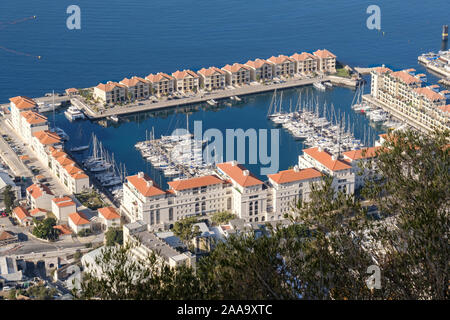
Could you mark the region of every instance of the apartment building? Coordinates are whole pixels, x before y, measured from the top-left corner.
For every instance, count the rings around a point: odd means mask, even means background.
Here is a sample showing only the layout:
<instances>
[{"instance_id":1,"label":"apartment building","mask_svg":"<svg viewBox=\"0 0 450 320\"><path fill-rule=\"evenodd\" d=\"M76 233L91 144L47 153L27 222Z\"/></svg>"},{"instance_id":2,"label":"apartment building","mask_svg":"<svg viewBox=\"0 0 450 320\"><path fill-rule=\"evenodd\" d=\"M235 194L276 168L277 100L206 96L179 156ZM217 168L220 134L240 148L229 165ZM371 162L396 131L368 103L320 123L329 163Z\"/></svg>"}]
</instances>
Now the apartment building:
<instances>
[{"instance_id":1,"label":"apartment building","mask_svg":"<svg viewBox=\"0 0 450 320\"><path fill-rule=\"evenodd\" d=\"M48 148L51 147L58 148L62 148L63 144L62 140L59 135L54 132L47 130L42 131L38 131L34 133L31 143L31 149L36 153L37 157L43 164L48 165L49 156L48 152Z\"/></svg>"},{"instance_id":2,"label":"apartment building","mask_svg":"<svg viewBox=\"0 0 450 320\"><path fill-rule=\"evenodd\" d=\"M76 204L70 197L66 196L59 196L61 197L56 197L52 198L51 203L51 210L53 214L54 214L58 221L64 222L68 222L69 216L71 214L78 211L77 210Z\"/></svg>"},{"instance_id":3,"label":"apartment building","mask_svg":"<svg viewBox=\"0 0 450 320\"><path fill-rule=\"evenodd\" d=\"M174 267L184 265L195 268L195 256L188 251L180 252L180 248L175 248L152 232L149 228L150 226L140 219L136 221L123 226L123 232L124 242L132 245L133 246L131 251L134 256L142 261L146 261L150 255L155 254L157 257L158 266L168 265L170 267Z\"/></svg>"},{"instance_id":4,"label":"apartment building","mask_svg":"<svg viewBox=\"0 0 450 320\"><path fill-rule=\"evenodd\" d=\"M29 226L31 225L33 220L29 213L27 209L21 206L17 206L19 207L15 207L12 211L12 216L18 221L20 225L25 226Z\"/></svg>"},{"instance_id":5,"label":"apartment building","mask_svg":"<svg viewBox=\"0 0 450 320\"><path fill-rule=\"evenodd\" d=\"M310 199L311 187L312 184L321 184L323 174L318 170L314 168L309 168L301 170L298 166L294 166L294 168L292 169L281 171L275 174L268 175L269 189L267 210L268 212L270 221L283 219L284 215L292 213L293 209L299 201L304 202L308 202Z\"/></svg>"},{"instance_id":6,"label":"apartment building","mask_svg":"<svg viewBox=\"0 0 450 320\"><path fill-rule=\"evenodd\" d=\"M100 208L96 211L98 211L98 216L104 230L107 230L112 227L120 227L120 215L116 210L114 207L110 206L108 207Z\"/></svg>"},{"instance_id":7,"label":"apartment building","mask_svg":"<svg viewBox=\"0 0 450 320\"><path fill-rule=\"evenodd\" d=\"M28 111L32 111L36 109L37 105L35 101L30 98L23 96L17 96L9 99L11 108L11 119L12 125L16 131L20 136L23 136L22 131L22 119L21 112Z\"/></svg>"},{"instance_id":8,"label":"apartment building","mask_svg":"<svg viewBox=\"0 0 450 320\"><path fill-rule=\"evenodd\" d=\"M51 202L54 197L54 195L48 187L42 184L33 184L26 189L27 201L31 209L43 209L47 211L52 211L52 202Z\"/></svg>"},{"instance_id":9,"label":"apartment building","mask_svg":"<svg viewBox=\"0 0 450 320\"><path fill-rule=\"evenodd\" d=\"M392 109L401 114L410 125L421 130L429 132L435 130L444 130L449 128L449 117L446 111L447 97L445 90L439 91L439 87L433 86L423 87L423 77L414 74L414 69L403 70L395 72L383 66L383 67L374 68L371 72L371 96L375 101Z\"/></svg>"},{"instance_id":10,"label":"apartment building","mask_svg":"<svg viewBox=\"0 0 450 320\"><path fill-rule=\"evenodd\" d=\"M272 70L273 72L272 64L267 61L268 60L261 59L258 59L254 60L249 60L244 64L250 68L250 72L251 80L254 81L262 81L269 80L273 78L273 75Z\"/></svg>"},{"instance_id":11,"label":"apartment building","mask_svg":"<svg viewBox=\"0 0 450 320\"><path fill-rule=\"evenodd\" d=\"M343 152L343 159L351 164L353 171L355 175L355 189L358 189L364 186L364 182L369 178L373 178L376 163L374 161L371 168L367 168L368 166L368 162L375 159L376 153L380 148L378 145L374 147L364 148L362 149Z\"/></svg>"},{"instance_id":12,"label":"apartment building","mask_svg":"<svg viewBox=\"0 0 450 320\"><path fill-rule=\"evenodd\" d=\"M134 176L127 177L127 183L124 184L124 195L121 210L133 221L142 220L152 226L166 224L172 224L176 221L191 216L204 215L221 211L231 208L231 196L227 189L227 183L216 176L212 175L182 180L173 181L168 183L169 189L165 191L156 186L152 180L145 174L141 172Z\"/></svg>"},{"instance_id":13,"label":"apartment building","mask_svg":"<svg viewBox=\"0 0 450 320\"><path fill-rule=\"evenodd\" d=\"M296 64L295 72L301 74L308 74L317 73L319 69L319 58L315 56L312 54L306 52L302 52L301 54L296 53L290 57L294 60L295 60L295 66Z\"/></svg>"},{"instance_id":14,"label":"apartment building","mask_svg":"<svg viewBox=\"0 0 450 320\"><path fill-rule=\"evenodd\" d=\"M232 64L234 65L228 65L228 64L222 68L226 75L226 84L229 85L233 86L238 85L238 86L242 85L249 84L251 80L250 70L252 70L247 66L242 64L236 63Z\"/></svg>"},{"instance_id":15,"label":"apartment building","mask_svg":"<svg viewBox=\"0 0 450 320\"><path fill-rule=\"evenodd\" d=\"M273 56L266 60L272 65L272 73L273 77L278 77L282 76L285 77L289 77L293 76L296 72L296 67L295 60L287 56L283 55L279 55L278 57Z\"/></svg>"},{"instance_id":16,"label":"apartment building","mask_svg":"<svg viewBox=\"0 0 450 320\"><path fill-rule=\"evenodd\" d=\"M26 143L31 144L33 135L36 132L44 130L48 130L48 121L46 117L34 111L28 110L29 111L24 111L20 113L21 126L20 130L22 137Z\"/></svg>"},{"instance_id":17,"label":"apartment building","mask_svg":"<svg viewBox=\"0 0 450 320\"><path fill-rule=\"evenodd\" d=\"M257 178L242 165L238 164L237 161L228 162L215 165L218 172L224 179L231 181L231 212L235 214L238 218L244 219L251 222L264 221L268 220L267 213L267 189L263 182Z\"/></svg>"},{"instance_id":18,"label":"apartment building","mask_svg":"<svg viewBox=\"0 0 450 320\"><path fill-rule=\"evenodd\" d=\"M185 70L181 71L177 71L171 74L174 79L175 85L175 90L179 92L185 93L190 92L198 92L199 88L199 75L196 73L190 70Z\"/></svg>"},{"instance_id":19,"label":"apartment building","mask_svg":"<svg viewBox=\"0 0 450 320\"><path fill-rule=\"evenodd\" d=\"M89 178L83 170L76 165L76 164L65 152L58 148L50 147L48 157L48 166L51 170L54 175L66 186L70 193L79 193L84 190L89 188Z\"/></svg>"},{"instance_id":20,"label":"apartment building","mask_svg":"<svg viewBox=\"0 0 450 320\"><path fill-rule=\"evenodd\" d=\"M125 85L115 82L110 81L105 84L101 83L94 88L93 97L107 104L111 104L123 102L127 100L127 88Z\"/></svg>"},{"instance_id":21,"label":"apartment building","mask_svg":"<svg viewBox=\"0 0 450 320\"><path fill-rule=\"evenodd\" d=\"M153 224L159 224L163 221L169 221L169 216L167 211L166 216L161 217L161 209L166 203L166 192L157 186L151 178L142 172L140 172L133 176L129 176L123 186L123 198L121 207L121 211L129 218L132 223L138 220L143 220L146 224L150 224L150 214L153 218Z\"/></svg>"},{"instance_id":22,"label":"apartment building","mask_svg":"<svg viewBox=\"0 0 450 320\"><path fill-rule=\"evenodd\" d=\"M319 71L324 72L335 73L336 71L336 56L332 53L326 49L322 49L324 50L318 50L312 53L319 58L318 65L318 67Z\"/></svg>"},{"instance_id":23,"label":"apartment building","mask_svg":"<svg viewBox=\"0 0 450 320\"><path fill-rule=\"evenodd\" d=\"M168 95L172 94L176 89L175 88L175 79L171 76L165 73L160 72L155 75L153 74L148 75L145 79L149 82L152 94L159 96Z\"/></svg>"},{"instance_id":24,"label":"apartment building","mask_svg":"<svg viewBox=\"0 0 450 320\"><path fill-rule=\"evenodd\" d=\"M150 93L150 86L148 82L144 79L139 77L133 76L132 78L128 79L129 78L125 78L119 83L123 85L127 88L127 92L126 99L136 100L139 99L144 99L149 97Z\"/></svg>"},{"instance_id":25,"label":"apartment building","mask_svg":"<svg viewBox=\"0 0 450 320\"><path fill-rule=\"evenodd\" d=\"M350 195L354 193L355 187L355 174L351 165L351 164L344 160L342 157L330 154L329 152L319 147L304 149L303 154L299 156L299 161L298 165L300 169L315 168L323 173L333 177L332 187L334 188L336 192L342 192Z\"/></svg>"},{"instance_id":26,"label":"apartment building","mask_svg":"<svg viewBox=\"0 0 450 320\"><path fill-rule=\"evenodd\" d=\"M74 212L68 215L68 224L71 229L76 233L78 234L79 232L87 230L91 230L91 223L85 215L81 212Z\"/></svg>"},{"instance_id":27,"label":"apartment building","mask_svg":"<svg viewBox=\"0 0 450 320\"><path fill-rule=\"evenodd\" d=\"M211 67L207 69L203 68L197 72L199 76L199 82L200 88L204 88L206 90L211 90L224 89L226 85L226 73L222 70L216 67Z\"/></svg>"}]
</instances>

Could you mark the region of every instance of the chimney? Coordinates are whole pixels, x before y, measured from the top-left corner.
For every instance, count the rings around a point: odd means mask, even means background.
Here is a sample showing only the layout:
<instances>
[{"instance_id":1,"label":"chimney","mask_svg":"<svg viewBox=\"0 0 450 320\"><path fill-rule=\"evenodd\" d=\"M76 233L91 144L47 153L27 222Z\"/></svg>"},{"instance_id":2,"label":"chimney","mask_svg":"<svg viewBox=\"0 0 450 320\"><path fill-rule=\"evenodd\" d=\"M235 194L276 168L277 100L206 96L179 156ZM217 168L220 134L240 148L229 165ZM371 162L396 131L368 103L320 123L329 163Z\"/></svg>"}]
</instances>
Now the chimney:
<instances>
[{"instance_id":1,"label":"chimney","mask_svg":"<svg viewBox=\"0 0 450 320\"><path fill-rule=\"evenodd\" d=\"M333 161L337 160L337 157L335 155L331 155L333 156L331 157Z\"/></svg>"},{"instance_id":2,"label":"chimney","mask_svg":"<svg viewBox=\"0 0 450 320\"><path fill-rule=\"evenodd\" d=\"M294 171L297 172L299 172L299 168L298 165L295 165L294 167Z\"/></svg>"},{"instance_id":3,"label":"chimney","mask_svg":"<svg viewBox=\"0 0 450 320\"><path fill-rule=\"evenodd\" d=\"M138 174L138 178L144 178L144 173L143 172L139 172Z\"/></svg>"},{"instance_id":4,"label":"chimney","mask_svg":"<svg viewBox=\"0 0 450 320\"><path fill-rule=\"evenodd\" d=\"M154 181L148 180L146 182L147 187L149 188L153 186L153 182Z\"/></svg>"},{"instance_id":5,"label":"chimney","mask_svg":"<svg viewBox=\"0 0 450 320\"><path fill-rule=\"evenodd\" d=\"M318 150L319 152L323 152L323 148L320 146L319 145Z\"/></svg>"},{"instance_id":6,"label":"chimney","mask_svg":"<svg viewBox=\"0 0 450 320\"><path fill-rule=\"evenodd\" d=\"M244 176L248 176L249 174L249 170L244 170L243 173Z\"/></svg>"},{"instance_id":7,"label":"chimney","mask_svg":"<svg viewBox=\"0 0 450 320\"><path fill-rule=\"evenodd\" d=\"M232 166L236 166L237 165L237 161L236 160L232 160L231 163Z\"/></svg>"}]
</instances>

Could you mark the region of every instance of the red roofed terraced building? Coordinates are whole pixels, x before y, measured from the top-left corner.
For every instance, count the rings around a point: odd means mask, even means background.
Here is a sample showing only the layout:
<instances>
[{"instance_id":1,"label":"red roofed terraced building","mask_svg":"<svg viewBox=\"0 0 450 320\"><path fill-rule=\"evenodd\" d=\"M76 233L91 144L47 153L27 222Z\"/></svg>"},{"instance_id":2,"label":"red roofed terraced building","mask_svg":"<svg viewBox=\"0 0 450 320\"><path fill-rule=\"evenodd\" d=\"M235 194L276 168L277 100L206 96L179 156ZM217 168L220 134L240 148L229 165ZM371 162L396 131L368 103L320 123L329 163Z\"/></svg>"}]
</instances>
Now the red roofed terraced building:
<instances>
[{"instance_id":1,"label":"red roofed terraced building","mask_svg":"<svg viewBox=\"0 0 450 320\"><path fill-rule=\"evenodd\" d=\"M347 194L353 194L355 189L355 173L351 164L342 158L331 154L327 151L319 147L304 149L303 154L299 156L299 161L298 165L300 169L315 168L323 173L333 177L333 181L332 185L336 192L343 192Z\"/></svg>"}]
</instances>

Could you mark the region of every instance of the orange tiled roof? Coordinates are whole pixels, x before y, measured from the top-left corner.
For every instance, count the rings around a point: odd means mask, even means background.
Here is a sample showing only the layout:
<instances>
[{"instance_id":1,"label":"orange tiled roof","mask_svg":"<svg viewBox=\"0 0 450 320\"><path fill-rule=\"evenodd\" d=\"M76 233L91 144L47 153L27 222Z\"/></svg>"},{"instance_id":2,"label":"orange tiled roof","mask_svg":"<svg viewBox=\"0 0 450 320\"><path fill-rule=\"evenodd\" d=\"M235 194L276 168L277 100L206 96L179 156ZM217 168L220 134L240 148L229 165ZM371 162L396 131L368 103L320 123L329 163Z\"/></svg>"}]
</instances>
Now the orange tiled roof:
<instances>
[{"instance_id":1,"label":"orange tiled roof","mask_svg":"<svg viewBox=\"0 0 450 320\"><path fill-rule=\"evenodd\" d=\"M123 85L115 82L111 82L111 81L105 84L100 83L95 87L105 92L109 92L115 89L117 87L122 88L126 87Z\"/></svg>"},{"instance_id":2,"label":"orange tiled roof","mask_svg":"<svg viewBox=\"0 0 450 320\"><path fill-rule=\"evenodd\" d=\"M438 107L440 108L438 109L440 109L445 112L448 113L450 113L450 104L447 105Z\"/></svg>"},{"instance_id":3,"label":"orange tiled roof","mask_svg":"<svg viewBox=\"0 0 450 320\"><path fill-rule=\"evenodd\" d=\"M132 184L142 195L147 197L161 195L165 194L165 192L157 186L154 182L147 174L143 174L143 177L138 174L136 175L127 177L128 182Z\"/></svg>"},{"instance_id":4,"label":"orange tiled roof","mask_svg":"<svg viewBox=\"0 0 450 320\"><path fill-rule=\"evenodd\" d=\"M351 169L351 166L345 161L337 159L335 160L332 159L332 155L330 154L326 151L325 150L319 151L319 148L315 147L315 148L304 149L303 151L317 161L323 165L327 168L332 171L338 171L342 170Z\"/></svg>"},{"instance_id":5,"label":"orange tiled roof","mask_svg":"<svg viewBox=\"0 0 450 320\"><path fill-rule=\"evenodd\" d=\"M26 191L35 199L39 198L40 197L45 194L49 195L53 195L53 194L49 188L45 185L41 184L33 184L27 188Z\"/></svg>"},{"instance_id":6,"label":"orange tiled roof","mask_svg":"<svg viewBox=\"0 0 450 320\"><path fill-rule=\"evenodd\" d=\"M65 196L61 198L54 198L53 197L52 202L56 204L55 205L59 207L76 206L75 202L69 197L67 196Z\"/></svg>"},{"instance_id":7,"label":"orange tiled roof","mask_svg":"<svg viewBox=\"0 0 450 320\"><path fill-rule=\"evenodd\" d=\"M20 206L17 207L13 209L13 213L16 215L19 220L23 220L30 217L30 215L28 211L24 208Z\"/></svg>"},{"instance_id":8,"label":"orange tiled roof","mask_svg":"<svg viewBox=\"0 0 450 320\"><path fill-rule=\"evenodd\" d=\"M177 71L173 73L172 74L173 77L178 80L186 78L190 76L194 78L198 78L199 76L194 72L190 70L184 70L182 71Z\"/></svg>"},{"instance_id":9,"label":"orange tiled roof","mask_svg":"<svg viewBox=\"0 0 450 320\"><path fill-rule=\"evenodd\" d=\"M203 68L202 69L198 71L198 73L204 76L210 76L215 74L216 73L222 74L222 75L226 73L222 70L216 67L211 67L207 69Z\"/></svg>"},{"instance_id":10,"label":"orange tiled roof","mask_svg":"<svg viewBox=\"0 0 450 320\"><path fill-rule=\"evenodd\" d=\"M245 63L245 65L249 66L256 69L260 68L265 64L269 64L267 60L261 59L257 59L255 60L250 60Z\"/></svg>"},{"instance_id":11,"label":"orange tiled roof","mask_svg":"<svg viewBox=\"0 0 450 320\"><path fill-rule=\"evenodd\" d=\"M155 75L153 74L148 75L145 79L151 82L159 82L165 80L173 80L173 77L165 73L160 72Z\"/></svg>"},{"instance_id":12,"label":"orange tiled roof","mask_svg":"<svg viewBox=\"0 0 450 320\"><path fill-rule=\"evenodd\" d=\"M234 166L232 162L223 163L217 164L217 167L223 171L226 174L233 180L240 185L244 187L248 187L263 184L263 182L255 177L255 176L248 171L248 175L244 175L244 172L247 171L245 167L236 163Z\"/></svg>"},{"instance_id":13,"label":"orange tiled roof","mask_svg":"<svg viewBox=\"0 0 450 320\"><path fill-rule=\"evenodd\" d=\"M57 225L52 228L59 230L62 233L60 234L67 235L72 234L72 232L71 232L69 227L66 225Z\"/></svg>"},{"instance_id":14,"label":"orange tiled roof","mask_svg":"<svg viewBox=\"0 0 450 320\"><path fill-rule=\"evenodd\" d=\"M382 74L389 72L392 72L392 70L386 67L375 67L374 69L377 73Z\"/></svg>"},{"instance_id":15,"label":"orange tiled roof","mask_svg":"<svg viewBox=\"0 0 450 320\"><path fill-rule=\"evenodd\" d=\"M311 54L306 52L302 52L301 54L296 53L290 57L293 59L299 61L304 61L308 59L311 59L318 60L319 58Z\"/></svg>"},{"instance_id":16,"label":"orange tiled roof","mask_svg":"<svg viewBox=\"0 0 450 320\"><path fill-rule=\"evenodd\" d=\"M64 91L68 94L73 93L77 93L78 91L78 89L74 88L69 88Z\"/></svg>"},{"instance_id":17,"label":"orange tiled roof","mask_svg":"<svg viewBox=\"0 0 450 320\"><path fill-rule=\"evenodd\" d=\"M38 124L47 122L47 117L44 116L36 112L32 111L24 111L19 114L30 124Z\"/></svg>"},{"instance_id":18,"label":"orange tiled roof","mask_svg":"<svg viewBox=\"0 0 450 320\"><path fill-rule=\"evenodd\" d=\"M102 215L105 219L109 220L120 219L120 215L117 212L114 207L108 206L110 207L106 207L98 209L98 213Z\"/></svg>"},{"instance_id":19,"label":"orange tiled roof","mask_svg":"<svg viewBox=\"0 0 450 320\"><path fill-rule=\"evenodd\" d=\"M124 78L120 83L128 87L133 87L137 85L141 82L142 83L147 83L144 79L137 77L133 76L135 77L130 78L132 79Z\"/></svg>"},{"instance_id":20,"label":"orange tiled roof","mask_svg":"<svg viewBox=\"0 0 450 320\"><path fill-rule=\"evenodd\" d=\"M56 160L60 165L64 167L68 165L75 164L75 162L71 159L69 158L67 154L65 154L57 158L56 159Z\"/></svg>"},{"instance_id":21,"label":"orange tiled roof","mask_svg":"<svg viewBox=\"0 0 450 320\"><path fill-rule=\"evenodd\" d=\"M441 94L436 92L429 88L425 87L420 87L422 88L415 88L414 91L424 96L431 101L435 101L447 99Z\"/></svg>"},{"instance_id":22,"label":"orange tiled roof","mask_svg":"<svg viewBox=\"0 0 450 320\"><path fill-rule=\"evenodd\" d=\"M173 190L177 190L179 191L189 189L196 188L204 186L219 184L223 184L223 180L213 175L209 175L207 176L197 177L189 179L179 180L168 182L168 184Z\"/></svg>"},{"instance_id":23,"label":"orange tiled roof","mask_svg":"<svg viewBox=\"0 0 450 320\"><path fill-rule=\"evenodd\" d=\"M322 49L324 50L318 50L313 53L314 55L319 57L323 59L324 58L336 58L336 55L335 55L326 49Z\"/></svg>"},{"instance_id":24,"label":"orange tiled roof","mask_svg":"<svg viewBox=\"0 0 450 320\"><path fill-rule=\"evenodd\" d=\"M370 148L365 148L357 150L351 150L343 153L344 156L352 160L356 160L363 159L372 158L376 156L376 151L382 147L368 147Z\"/></svg>"},{"instance_id":25,"label":"orange tiled roof","mask_svg":"<svg viewBox=\"0 0 450 320\"><path fill-rule=\"evenodd\" d=\"M275 64L281 64L285 62L285 61L294 62L294 59L291 58L287 56L283 55L279 55L278 57L273 56L266 60Z\"/></svg>"},{"instance_id":26,"label":"orange tiled roof","mask_svg":"<svg viewBox=\"0 0 450 320\"><path fill-rule=\"evenodd\" d=\"M71 175L71 177L75 179L76 180L78 180L88 178L88 175L87 175L82 171Z\"/></svg>"},{"instance_id":27,"label":"orange tiled roof","mask_svg":"<svg viewBox=\"0 0 450 320\"><path fill-rule=\"evenodd\" d=\"M399 71L391 73L391 75L407 84L417 83L421 83L421 80L411 75L407 72L403 71Z\"/></svg>"},{"instance_id":28,"label":"orange tiled roof","mask_svg":"<svg viewBox=\"0 0 450 320\"><path fill-rule=\"evenodd\" d=\"M46 215L47 211L47 210L39 208L36 208L34 209L29 212L31 216L32 216L36 215L40 213L45 213Z\"/></svg>"},{"instance_id":29,"label":"orange tiled roof","mask_svg":"<svg viewBox=\"0 0 450 320\"><path fill-rule=\"evenodd\" d=\"M221 69L227 71L233 73L239 72L241 69L250 70L248 66L238 63L233 63L235 64L231 65L228 64Z\"/></svg>"},{"instance_id":30,"label":"orange tiled roof","mask_svg":"<svg viewBox=\"0 0 450 320\"><path fill-rule=\"evenodd\" d=\"M41 144L46 145L51 145L56 144L61 142L61 139L59 135L54 132L47 130L41 130L43 131L38 131L32 134L40 141Z\"/></svg>"},{"instance_id":31,"label":"orange tiled roof","mask_svg":"<svg viewBox=\"0 0 450 320\"><path fill-rule=\"evenodd\" d=\"M296 171L295 169L292 169L281 171L275 174L268 175L268 177L274 181L279 184L288 183L298 181L306 180L314 178L317 178L322 176L321 172L314 168L309 168L305 169Z\"/></svg>"},{"instance_id":32,"label":"orange tiled roof","mask_svg":"<svg viewBox=\"0 0 450 320\"><path fill-rule=\"evenodd\" d=\"M90 223L86 216L83 213L79 212L75 212L68 215L69 218L74 224L78 226L81 225L85 225Z\"/></svg>"},{"instance_id":33,"label":"orange tiled roof","mask_svg":"<svg viewBox=\"0 0 450 320\"><path fill-rule=\"evenodd\" d=\"M36 102L30 98L29 98L25 96L18 96L8 99L19 109L29 109L33 108L37 106Z\"/></svg>"}]
</instances>

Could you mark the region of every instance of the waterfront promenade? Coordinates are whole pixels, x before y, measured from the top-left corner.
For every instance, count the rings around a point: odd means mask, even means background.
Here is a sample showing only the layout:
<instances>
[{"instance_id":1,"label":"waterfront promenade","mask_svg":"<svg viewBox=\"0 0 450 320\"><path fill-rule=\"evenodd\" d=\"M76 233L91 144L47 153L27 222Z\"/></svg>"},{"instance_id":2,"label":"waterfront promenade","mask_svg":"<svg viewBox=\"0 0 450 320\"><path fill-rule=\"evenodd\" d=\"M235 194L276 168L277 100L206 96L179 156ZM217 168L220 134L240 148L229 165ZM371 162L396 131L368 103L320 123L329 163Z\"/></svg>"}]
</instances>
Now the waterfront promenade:
<instances>
[{"instance_id":1,"label":"waterfront promenade","mask_svg":"<svg viewBox=\"0 0 450 320\"><path fill-rule=\"evenodd\" d=\"M315 82L320 81L329 81L336 85L340 85L354 87L359 82L356 80L331 76L319 76L314 78L288 79L281 83L262 84L258 83L246 85L232 89L227 89L203 93L199 93L193 97L160 101L155 103L148 99L127 105L123 106L118 106L99 112L95 112L76 97L71 98L71 103L84 111L87 116L91 119L99 119L114 115L122 115L140 112L149 111L167 108L206 102L211 99L217 100L226 99L235 96L243 96L297 87L311 85Z\"/></svg>"},{"instance_id":2,"label":"waterfront promenade","mask_svg":"<svg viewBox=\"0 0 450 320\"><path fill-rule=\"evenodd\" d=\"M370 94L365 94L367 95L363 95L362 99L370 104L380 108L384 110L390 114L390 115L404 123L405 123L419 131L426 133L432 132L431 129L415 119L403 113L402 113L386 104L378 100L373 98Z\"/></svg>"}]
</instances>

